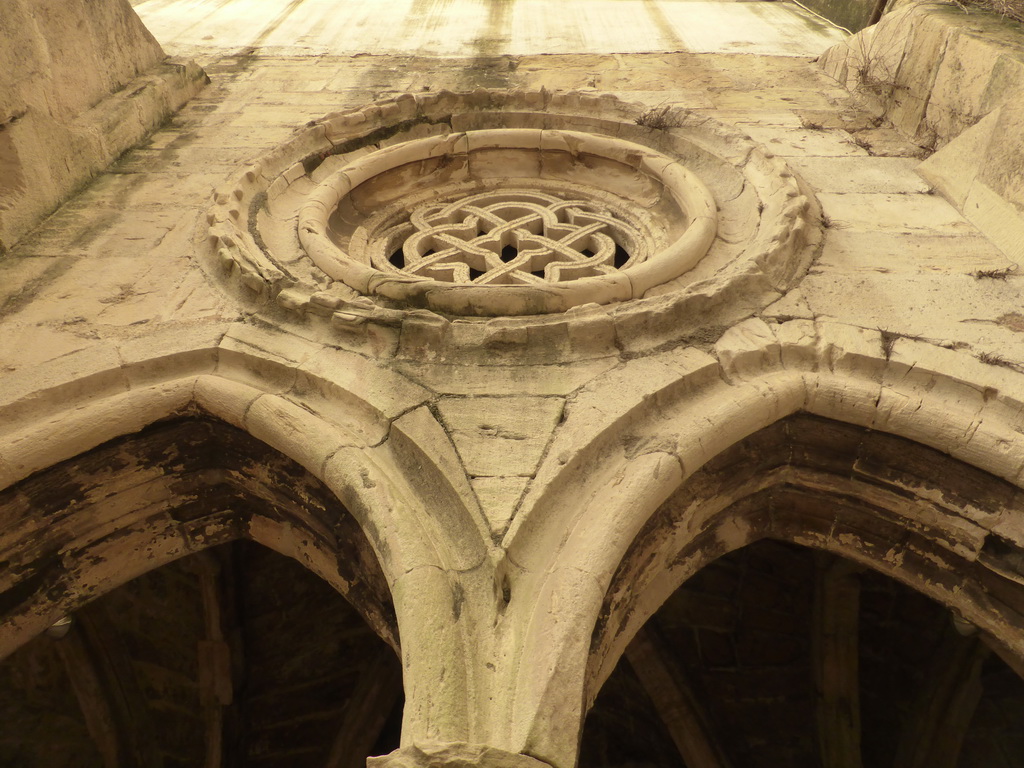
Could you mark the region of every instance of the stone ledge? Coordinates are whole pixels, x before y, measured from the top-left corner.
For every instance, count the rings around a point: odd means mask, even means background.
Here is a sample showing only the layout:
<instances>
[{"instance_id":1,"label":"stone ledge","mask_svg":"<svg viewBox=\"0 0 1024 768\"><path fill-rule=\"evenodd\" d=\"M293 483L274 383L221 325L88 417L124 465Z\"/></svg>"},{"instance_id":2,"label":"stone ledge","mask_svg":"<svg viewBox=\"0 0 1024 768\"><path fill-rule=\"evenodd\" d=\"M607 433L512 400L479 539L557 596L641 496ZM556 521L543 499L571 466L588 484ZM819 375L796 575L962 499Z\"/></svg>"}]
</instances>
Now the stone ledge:
<instances>
[{"instance_id":1,"label":"stone ledge","mask_svg":"<svg viewBox=\"0 0 1024 768\"><path fill-rule=\"evenodd\" d=\"M848 89L863 97L906 135L927 146L941 147L1003 104L1024 98L1024 28L1018 23L981 10L966 14L951 3L919 2L899 6L874 25L828 49L818 60L824 71Z\"/></svg>"},{"instance_id":2,"label":"stone ledge","mask_svg":"<svg viewBox=\"0 0 1024 768\"><path fill-rule=\"evenodd\" d=\"M1011 259L1019 263L1024 260L1024 138L1024 103L1015 101L1001 106L926 160L918 168L918 172L952 203L983 233Z\"/></svg>"},{"instance_id":3,"label":"stone ledge","mask_svg":"<svg viewBox=\"0 0 1024 768\"><path fill-rule=\"evenodd\" d=\"M819 61L825 72L865 99L900 131L922 145L940 148L917 167L917 171L1012 260L1024 260L1024 136L1024 26L981 10L966 14L954 5L942 3L914 3L897 8L878 23L825 52Z\"/></svg>"},{"instance_id":4,"label":"stone ledge","mask_svg":"<svg viewBox=\"0 0 1024 768\"><path fill-rule=\"evenodd\" d=\"M65 146L66 173L59 179L35 179L26 184L20 194L12 194L0 218L0 254L14 245L17 240L94 176L106 168L127 150L140 142L202 89L210 80L196 63L169 57L92 107L65 123L31 109L1 127L16 155L33 156L50 150L45 145L59 144Z\"/></svg>"}]
</instances>

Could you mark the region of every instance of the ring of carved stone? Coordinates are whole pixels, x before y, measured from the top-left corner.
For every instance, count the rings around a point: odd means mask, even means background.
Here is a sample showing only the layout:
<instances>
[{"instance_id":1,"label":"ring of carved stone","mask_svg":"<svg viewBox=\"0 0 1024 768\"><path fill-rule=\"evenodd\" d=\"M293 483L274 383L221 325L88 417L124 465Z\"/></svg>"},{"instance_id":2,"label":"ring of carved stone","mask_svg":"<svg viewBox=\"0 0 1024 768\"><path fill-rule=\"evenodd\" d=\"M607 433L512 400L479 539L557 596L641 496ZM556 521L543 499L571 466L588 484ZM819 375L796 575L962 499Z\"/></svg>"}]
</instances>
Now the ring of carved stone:
<instances>
[{"instance_id":1,"label":"ring of carved stone","mask_svg":"<svg viewBox=\"0 0 1024 768\"><path fill-rule=\"evenodd\" d=\"M819 202L790 166L738 128L681 106L657 110L658 125L651 124L649 105L626 103L611 94L481 90L465 93L441 91L399 97L314 119L214 190L196 237L202 265L236 299L272 321L294 324L312 334L398 358L439 360L477 350L487 362L560 361L568 348L578 359L649 350L731 324L780 299L801 280L822 245L824 230ZM440 163L444 156L400 165L357 184L346 196L354 208L329 215L322 264L337 264L342 254L359 265L375 267L391 279L380 292L367 279L364 294L322 270L302 245L298 219L311 194L340 170L429 137L483 137L485 131L517 129L565 139L565 151L541 152L538 157L564 160L561 173L542 179L539 163L515 165L516 148L482 148L462 161L514 169L480 181ZM688 232L682 206L647 172L594 155L572 155L576 132L640 151L650 167L663 152L661 176L670 179L672 162L698 177L714 197L718 230L708 250L684 273L641 291L641 279L665 250ZM630 301L586 302L559 313L575 283L596 275L612 278ZM517 299L525 285L547 298L537 307L525 306ZM632 177L605 178L608 167L637 171ZM429 294L418 294L423 277L436 278ZM479 308L465 299L485 299Z\"/></svg>"},{"instance_id":2,"label":"ring of carved stone","mask_svg":"<svg viewBox=\"0 0 1024 768\"><path fill-rule=\"evenodd\" d=\"M358 292L450 314L488 316L556 313L587 303L605 304L639 298L651 288L677 278L695 266L711 246L717 231L717 207L710 191L693 173L676 161L652 149L612 137L571 131L509 128L471 131L413 140L386 147L357 159L323 180L299 210L298 233L302 247L320 270ZM620 180L615 168L623 174L638 174L661 191L660 215L675 218L671 239L660 244L645 258L616 271L559 282L523 285L496 285L449 282L376 268L366 254L340 247L329 231L332 214L360 189L373 184L387 186L387 178L413 174L425 161L457 169L464 184L528 184L531 174L515 161L506 169L485 158L488 152L514 152L535 164L537 180L560 183L572 191L572 180L559 173L567 154L574 159L594 157L611 169L604 193L615 196Z\"/></svg>"}]
</instances>

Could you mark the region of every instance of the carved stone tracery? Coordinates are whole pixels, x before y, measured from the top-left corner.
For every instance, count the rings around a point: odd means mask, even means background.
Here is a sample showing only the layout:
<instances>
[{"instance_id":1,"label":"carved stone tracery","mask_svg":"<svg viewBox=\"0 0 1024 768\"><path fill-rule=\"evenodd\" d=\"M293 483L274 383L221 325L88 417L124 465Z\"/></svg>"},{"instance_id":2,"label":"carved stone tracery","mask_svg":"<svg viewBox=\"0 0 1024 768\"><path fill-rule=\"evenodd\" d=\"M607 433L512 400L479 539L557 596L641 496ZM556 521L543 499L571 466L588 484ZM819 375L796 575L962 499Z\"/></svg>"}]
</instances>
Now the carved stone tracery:
<instances>
[{"instance_id":1,"label":"carved stone tracery","mask_svg":"<svg viewBox=\"0 0 1024 768\"><path fill-rule=\"evenodd\" d=\"M559 282L611 273L643 260L642 236L620 214L596 202L579 199L564 199L537 190L516 189L481 192L449 202L423 204L411 211L407 222L396 226L384 236L382 246L371 252L374 265L385 272L393 270L446 282L500 285Z\"/></svg>"}]
</instances>

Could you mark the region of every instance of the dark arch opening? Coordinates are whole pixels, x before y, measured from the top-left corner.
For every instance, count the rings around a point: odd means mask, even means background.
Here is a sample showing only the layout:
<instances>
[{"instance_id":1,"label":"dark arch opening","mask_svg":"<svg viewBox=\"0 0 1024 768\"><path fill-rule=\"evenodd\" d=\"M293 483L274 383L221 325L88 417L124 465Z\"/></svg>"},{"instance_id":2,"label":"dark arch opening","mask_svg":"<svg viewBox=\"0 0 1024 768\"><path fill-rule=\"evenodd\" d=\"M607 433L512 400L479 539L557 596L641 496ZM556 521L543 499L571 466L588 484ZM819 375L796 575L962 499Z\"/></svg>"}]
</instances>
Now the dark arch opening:
<instances>
[{"instance_id":1,"label":"dark arch opening","mask_svg":"<svg viewBox=\"0 0 1024 768\"><path fill-rule=\"evenodd\" d=\"M638 633L600 692L585 722L579 763L590 768L702 768L709 766L803 768L855 765L900 768L919 766L1018 768L1024 765L1024 683L968 624L955 625L950 610L893 579L831 554L784 542L762 540L713 560L679 587Z\"/></svg>"},{"instance_id":2,"label":"dark arch opening","mask_svg":"<svg viewBox=\"0 0 1024 768\"><path fill-rule=\"evenodd\" d=\"M194 768L198 766L308 768L361 765L369 755L386 753L398 747L402 705L400 660L336 590L295 561L249 541L239 540L161 566L94 600L73 613L71 627L63 637L38 636L0 664L0 764L33 768Z\"/></svg>"},{"instance_id":3,"label":"dark arch opening","mask_svg":"<svg viewBox=\"0 0 1024 768\"><path fill-rule=\"evenodd\" d=\"M757 749L757 762L740 752L721 765L893 765L894 768L928 764L955 767L951 759L964 754L962 767L984 764L982 745L1018 738L1013 748L999 748L1013 756L989 759L991 764L1017 766L1021 757L1019 738L1009 736L999 723L1010 711L1015 732L1024 724L1020 707L1021 641L1024 638L1024 549L1016 522L1024 518L1024 491L1014 485L932 448L886 433L799 413L766 427L722 452L687 480L646 522L619 563L592 636L588 698L596 702L588 723L598 723L611 710L626 711L626 705L608 705L594 699L600 685L602 702L640 685L639 675L629 678L630 656L658 641L640 626L647 619L654 628L679 597L711 578L724 565L774 551L790 566L803 558L818 579L822 563L855 571L858 595L869 597L888 591L940 618L944 638L950 634L950 615L956 614L977 624L976 646L987 655L978 672L987 680L988 695L978 705L992 716L980 716L968 734L961 734L964 749L936 748L926 763L913 763L915 755L925 754L904 746L900 757L892 754L894 734L884 735L897 712L872 719L895 694L865 692L875 703L859 722L872 732L862 747L862 762L836 762L827 756L849 754L850 731L834 727L824 740L813 723L821 720L819 699L822 694L812 686L802 696L815 702L810 738L805 727L802 746L781 747L778 734L791 733L795 726L779 720L801 697L776 680L776 705L743 719L775 724L762 735L749 735L750 749ZM724 664L736 654L736 639L714 646L715 634L703 633L703 647L693 641L680 652L689 660L710 652ZM595 758L589 751L611 728L589 725L583 744L584 760L595 765L630 764L625 748L619 758ZM639 703L631 716L640 720L624 729L636 732L659 712ZM910 641L897 647L925 664L935 650ZM940 744L952 730L933 727L917 743ZM807 574L776 599L791 599L802 590L807 593ZM833 644L847 642L862 632L832 631ZM892 659L893 643L876 643L878 659ZM745 641L749 652L770 652L772 643ZM730 695L738 699L757 686L736 684ZM748 608L751 613L772 602L770 593ZM1005 734L985 739L977 735L987 728ZM755 595L771 579L752 580ZM845 618L859 628L861 612ZM768 739L783 751L772 757ZM918 622L912 637L926 637ZM644 732L657 733L663 718ZM695 762L700 766L716 766L715 760ZM806 644L807 633L791 631ZM794 720L807 723L807 710ZM857 647L870 648L869 635ZM867 656L862 668L869 669L873 661ZM1003 697L1002 715L994 702Z\"/></svg>"},{"instance_id":4,"label":"dark arch opening","mask_svg":"<svg viewBox=\"0 0 1024 768\"><path fill-rule=\"evenodd\" d=\"M402 706L397 626L386 580L362 528L326 486L295 462L239 429L199 415L161 422L41 472L0 493L0 644L10 656L0 667L0 764L131 766L357 766L370 755L396 747ZM39 633L61 615L73 619L67 636L58 640Z\"/></svg>"},{"instance_id":5,"label":"dark arch opening","mask_svg":"<svg viewBox=\"0 0 1024 768\"><path fill-rule=\"evenodd\" d=\"M1024 550L1016 521L1024 518L1024 491L1012 484L929 447L893 435L799 412L751 435L711 459L650 516L628 548L613 577L592 636L590 666L591 684L602 680L601 669L615 658L614 648L638 617L649 615L684 580L715 558L763 538L789 541L838 554L897 579L951 607L957 605L991 630L1019 644L1024 632Z\"/></svg>"}]
</instances>

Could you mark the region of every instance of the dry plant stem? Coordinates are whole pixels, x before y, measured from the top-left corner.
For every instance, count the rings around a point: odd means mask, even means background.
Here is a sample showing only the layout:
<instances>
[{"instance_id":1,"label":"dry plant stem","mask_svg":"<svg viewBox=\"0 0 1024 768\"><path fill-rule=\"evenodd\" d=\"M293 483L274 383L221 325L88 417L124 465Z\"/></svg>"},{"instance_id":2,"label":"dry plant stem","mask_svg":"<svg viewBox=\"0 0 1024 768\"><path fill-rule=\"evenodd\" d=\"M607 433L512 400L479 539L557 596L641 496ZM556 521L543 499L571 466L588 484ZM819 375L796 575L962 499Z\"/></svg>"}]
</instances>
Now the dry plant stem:
<instances>
[{"instance_id":1,"label":"dry plant stem","mask_svg":"<svg viewBox=\"0 0 1024 768\"><path fill-rule=\"evenodd\" d=\"M1024 0L954 0L958 6L966 12L970 12L966 6L973 6L996 13L1005 18L1009 18L1019 22L1024 23Z\"/></svg>"},{"instance_id":2,"label":"dry plant stem","mask_svg":"<svg viewBox=\"0 0 1024 768\"><path fill-rule=\"evenodd\" d=\"M1014 265L1003 269L985 270L977 270L971 274L977 279L988 279L1005 280L1016 272L1018 265Z\"/></svg>"},{"instance_id":3,"label":"dry plant stem","mask_svg":"<svg viewBox=\"0 0 1024 768\"><path fill-rule=\"evenodd\" d=\"M656 130L664 130L672 128L680 127L681 123L678 117L671 113L671 107L665 104L664 106L648 109L635 119L635 124Z\"/></svg>"}]
</instances>

